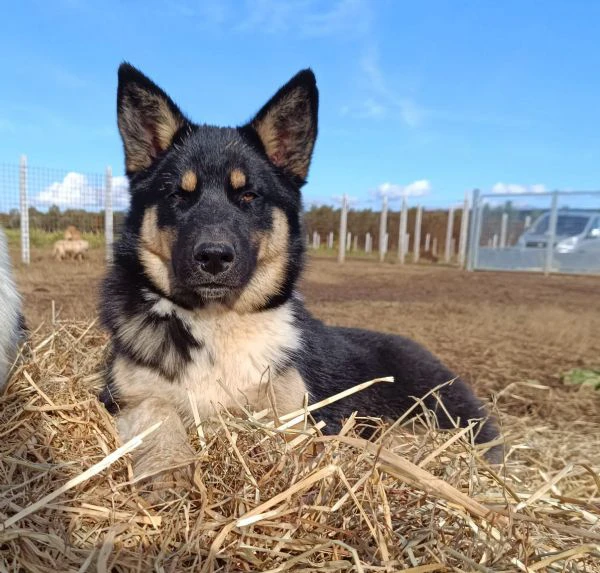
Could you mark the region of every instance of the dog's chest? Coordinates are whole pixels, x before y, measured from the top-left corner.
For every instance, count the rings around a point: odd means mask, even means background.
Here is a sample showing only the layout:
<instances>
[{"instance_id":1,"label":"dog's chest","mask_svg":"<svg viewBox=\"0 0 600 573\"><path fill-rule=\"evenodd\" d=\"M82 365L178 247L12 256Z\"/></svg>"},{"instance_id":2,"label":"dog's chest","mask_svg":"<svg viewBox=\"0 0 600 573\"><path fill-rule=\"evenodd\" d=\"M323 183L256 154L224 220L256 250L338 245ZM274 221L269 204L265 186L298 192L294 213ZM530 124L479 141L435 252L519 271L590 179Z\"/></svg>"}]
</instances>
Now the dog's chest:
<instances>
[{"instance_id":1,"label":"dog's chest","mask_svg":"<svg viewBox=\"0 0 600 573\"><path fill-rule=\"evenodd\" d=\"M123 371L122 361L116 365L120 393L134 395L136 402L145 395L159 397L175 404L182 413L188 413L193 402L201 416L211 415L216 405L234 409L238 405L254 404L263 408L269 382L274 382L276 370L289 363L290 355L301 347L300 332L295 325L292 309L286 305L271 310L249 314L242 314L210 307L197 312L185 311L163 299L152 306L152 312L161 316L173 315L183 323L197 344L190 352L190 360L179 364L177 376L173 381L166 379L155 370L150 372L144 367L142 373L138 368L134 376ZM169 336L165 336L161 348L167 361L171 354Z\"/></svg>"},{"instance_id":2,"label":"dog's chest","mask_svg":"<svg viewBox=\"0 0 600 573\"><path fill-rule=\"evenodd\" d=\"M215 404L236 406L235 402L244 404L248 401L252 402L259 387L265 387L275 375L275 370L284 364L291 352L298 349L300 345L299 334L292 321L293 317L286 307L260 313L241 315L231 312L203 312L187 321L193 337L201 343L201 348L193 351L191 362L186 366L181 385L195 396L197 403L203 408Z\"/></svg>"}]
</instances>

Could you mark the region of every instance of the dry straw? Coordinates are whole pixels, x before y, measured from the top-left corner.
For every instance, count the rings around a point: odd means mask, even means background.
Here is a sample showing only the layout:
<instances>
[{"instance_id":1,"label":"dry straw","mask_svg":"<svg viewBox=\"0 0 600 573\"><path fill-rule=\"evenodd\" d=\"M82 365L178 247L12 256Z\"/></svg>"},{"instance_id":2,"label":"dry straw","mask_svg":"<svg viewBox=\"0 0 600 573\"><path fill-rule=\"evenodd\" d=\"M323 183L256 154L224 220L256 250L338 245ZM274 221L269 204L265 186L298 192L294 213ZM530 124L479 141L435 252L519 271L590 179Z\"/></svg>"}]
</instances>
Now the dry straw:
<instances>
[{"instance_id":1,"label":"dry straw","mask_svg":"<svg viewBox=\"0 0 600 573\"><path fill-rule=\"evenodd\" d=\"M314 407L278 417L274 424L265 413L246 412L242 418L225 412L189 435L198 453L194 486L165 491L161 503L153 506L132 480L128 453L145 438L144 434L121 446L112 419L95 398L107 340L94 325L56 322L51 334L35 332L29 356L21 363L0 403L0 571L68 572L183 571L357 572L512 571L600 571L600 426L594 421L558 424L552 429L532 419L502 414L503 425L510 443L505 467L488 467L477 449L469 446L470 429L439 433L425 413L417 424L399 424L368 442L358 436L362 420L354 416L344 426L339 436L325 436L310 422ZM511 400L535 399L537 388L524 384L510 386L503 395L503 409L510 411ZM572 395L571 409L575 417L582 403L598 398L584 389Z\"/></svg>"}]
</instances>

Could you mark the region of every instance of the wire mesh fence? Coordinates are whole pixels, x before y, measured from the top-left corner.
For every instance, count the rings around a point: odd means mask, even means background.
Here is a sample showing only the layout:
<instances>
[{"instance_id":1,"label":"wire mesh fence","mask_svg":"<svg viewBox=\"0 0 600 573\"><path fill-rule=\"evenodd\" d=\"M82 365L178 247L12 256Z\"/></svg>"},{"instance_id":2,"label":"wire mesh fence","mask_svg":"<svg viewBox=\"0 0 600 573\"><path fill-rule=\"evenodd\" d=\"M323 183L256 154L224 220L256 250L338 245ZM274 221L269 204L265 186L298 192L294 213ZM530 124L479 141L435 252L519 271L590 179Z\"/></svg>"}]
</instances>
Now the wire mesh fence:
<instances>
[{"instance_id":1,"label":"wire mesh fence","mask_svg":"<svg viewBox=\"0 0 600 573\"><path fill-rule=\"evenodd\" d=\"M496 270L556 273L600 274L600 191L567 192L556 191L551 193L533 193L503 195L492 194L474 195L474 219L470 247L469 268L475 270Z\"/></svg>"},{"instance_id":2,"label":"wire mesh fence","mask_svg":"<svg viewBox=\"0 0 600 573\"><path fill-rule=\"evenodd\" d=\"M468 234L468 224L470 208L468 200L447 209L437 208L425 208L418 204L410 204L405 198L398 207L390 205L384 197L381 210L351 208L346 199L342 197L342 205L338 208L330 206L314 206L304 214L307 246L313 251L337 255L340 262L347 256L371 257L383 261L411 262L428 261L462 265L465 259Z\"/></svg>"},{"instance_id":3,"label":"wire mesh fence","mask_svg":"<svg viewBox=\"0 0 600 573\"><path fill-rule=\"evenodd\" d=\"M388 197L383 197L380 210L352 207L344 195L339 208L327 205L313 206L304 213L307 246L314 252L335 257L342 263L347 256L402 263L436 262L467 267L471 270L516 270L600 274L600 192L560 192L514 195L484 194L474 191L472 208L468 197L448 209L423 207L416 198L403 197L399 204L388 204ZM4 229L13 248L19 248L22 262L30 263L30 249L47 249L47 256L62 256L56 242L82 239L92 249L103 250L106 260L111 258L114 239L120 233L129 201L127 179L122 176L113 176L110 168L101 174L28 166L26 157L22 157L20 164L0 164L0 224Z\"/></svg>"},{"instance_id":4,"label":"wire mesh fence","mask_svg":"<svg viewBox=\"0 0 600 573\"><path fill-rule=\"evenodd\" d=\"M128 204L127 181L125 177L113 177L109 167L104 174L52 169L28 165L26 157L22 157L19 165L11 164L0 164L0 222L13 246L20 245L22 262L28 263L30 259L30 248L51 248L60 240L85 240L90 248L105 249L109 258L111 253L114 235L120 231Z\"/></svg>"}]
</instances>

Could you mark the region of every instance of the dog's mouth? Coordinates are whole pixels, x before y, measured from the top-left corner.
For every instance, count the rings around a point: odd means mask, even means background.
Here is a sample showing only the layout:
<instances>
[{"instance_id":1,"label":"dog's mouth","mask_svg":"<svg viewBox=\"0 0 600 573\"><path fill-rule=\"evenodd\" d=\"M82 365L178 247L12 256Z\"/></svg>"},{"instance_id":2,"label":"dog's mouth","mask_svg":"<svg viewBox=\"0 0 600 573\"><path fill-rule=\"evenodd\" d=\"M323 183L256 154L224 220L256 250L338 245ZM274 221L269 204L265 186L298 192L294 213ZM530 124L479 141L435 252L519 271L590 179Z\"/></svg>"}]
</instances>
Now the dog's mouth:
<instances>
[{"instance_id":1,"label":"dog's mouth","mask_svg":"<svg viewBox=\"0 0 600 573\"><path fill-rule=\"evenodd\" d=\"M204 300L213 300L211 301L221 300L227 297L232 291L232 287L220 284L205 284L199 286L195 289L196 293Z\"/></svg>"}]
</instances>

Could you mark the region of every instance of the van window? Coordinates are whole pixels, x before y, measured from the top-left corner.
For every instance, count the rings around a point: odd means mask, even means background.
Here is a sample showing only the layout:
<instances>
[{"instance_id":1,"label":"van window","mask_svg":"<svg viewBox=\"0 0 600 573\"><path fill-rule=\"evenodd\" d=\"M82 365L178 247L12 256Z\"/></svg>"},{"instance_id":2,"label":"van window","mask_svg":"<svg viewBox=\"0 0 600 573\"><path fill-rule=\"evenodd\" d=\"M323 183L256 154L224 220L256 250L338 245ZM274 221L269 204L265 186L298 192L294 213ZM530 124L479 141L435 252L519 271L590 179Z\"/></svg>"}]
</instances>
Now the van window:
<instances>
[{"instance_id":1,"label":"van window","mask_svg":"<svg viewBox=\"0 0 600 573\"><path fill-rule=\"evenodd\" d=\"M596 238L600 238L600 216L598 216L593 219L588 235L588 236Z\"/></svg>"},{"instance_id":2,"label":"van window","mask_svg":"<svg viewBox=\"0 0 600 573\"><path fill-rule=\"evenodd\" d=\"M556 234L560 236L571 236L581 234L585 229L589 221L589 216L580 215L558 214ZM535 227L534 232L536 234L543 234L548 232L550 216L545 214L542 219L539 220Z\"/></svg>"}]
</instances>

